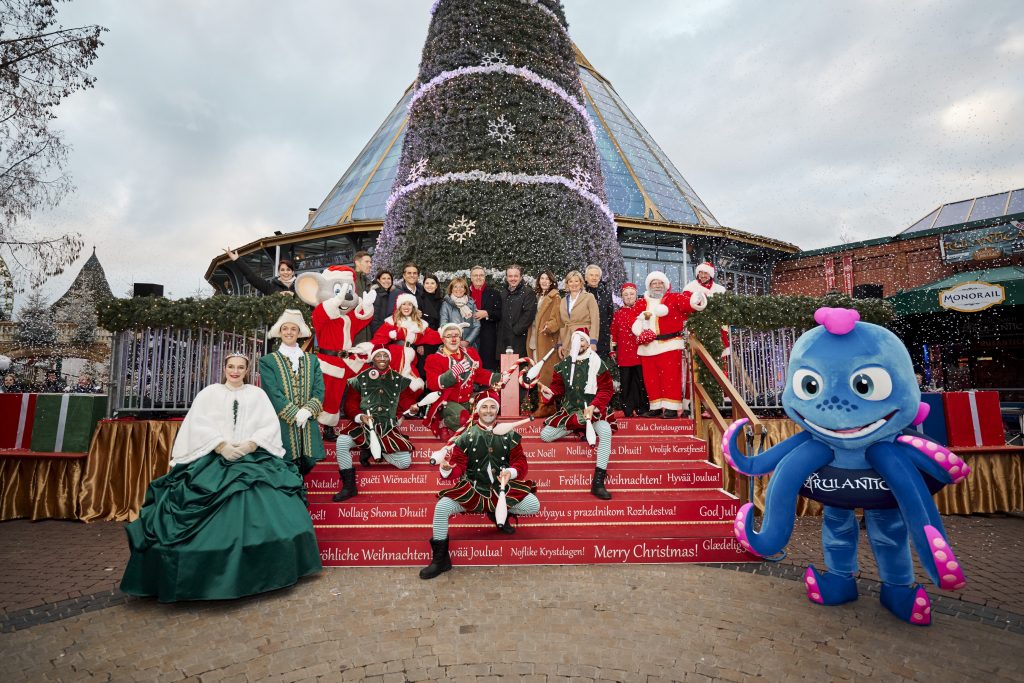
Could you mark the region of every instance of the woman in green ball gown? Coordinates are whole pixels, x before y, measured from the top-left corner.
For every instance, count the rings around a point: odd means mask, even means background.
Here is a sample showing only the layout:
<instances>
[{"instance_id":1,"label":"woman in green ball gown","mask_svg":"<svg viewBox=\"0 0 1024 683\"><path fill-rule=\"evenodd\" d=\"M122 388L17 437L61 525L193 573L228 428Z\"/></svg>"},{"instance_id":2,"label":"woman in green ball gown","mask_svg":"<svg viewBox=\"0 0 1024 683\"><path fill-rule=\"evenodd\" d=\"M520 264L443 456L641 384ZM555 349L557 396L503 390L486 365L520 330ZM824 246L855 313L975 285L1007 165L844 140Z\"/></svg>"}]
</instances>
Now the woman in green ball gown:
<instances>
[{"instance_id":1,"label":"woman in green ball gown","mask_svg":"<svg viewBox=\"0 0 1024 683\"><path fill-rule=\"evenodd\" d=\"M170 473L150 482L139 518L126 526L131 555L121 583L121 590L132 595L158 597L160 601L232 599L293 585L300 577L321 571L322 565L312 523L301 497L302 479L285 461L278 417L264 391L244 382L249 360L242 355L229 355L225 364L225 382L208 386L197 395L174 441Z\"/></svg>"}]
</instances>

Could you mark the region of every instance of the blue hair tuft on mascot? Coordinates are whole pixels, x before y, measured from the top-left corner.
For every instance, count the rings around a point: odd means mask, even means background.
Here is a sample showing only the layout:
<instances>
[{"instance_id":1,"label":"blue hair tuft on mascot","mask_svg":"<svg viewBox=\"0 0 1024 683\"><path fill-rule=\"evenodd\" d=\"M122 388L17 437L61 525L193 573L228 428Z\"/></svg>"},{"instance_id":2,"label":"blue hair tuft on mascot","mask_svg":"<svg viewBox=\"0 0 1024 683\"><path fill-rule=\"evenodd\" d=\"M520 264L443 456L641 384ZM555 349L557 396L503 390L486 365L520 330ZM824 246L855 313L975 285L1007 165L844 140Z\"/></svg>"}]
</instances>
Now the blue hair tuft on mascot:
<instances>
[{"instance_id":1,"label":"blue hair tuft on mascot","mask_svg":"<svg viewBox=\"0 0 1024 683\"><path fill-rule=\"evenodd\" d=\"M783 398L785 413L804 430L755 457L741 455L736 444L746 420L735 421L722 437L722 451L731 468L748 475L773 474L766 489L764 516L758 532L753 529L750 502L739 509L734 526L735 535L746 550L763 557L777 554L786 546L792 533L799 494L823 503L823 549L828 572L809 566L804 575L808 598L817 604L834 605L856 600L857 545L860 531L854 510L862 507L868 535L882 581L881 601L893 614L911 624L929 625L932 610L926 590L914 579L911 541L931 582L949 591L965 586L964 574L952 551L932 496L941 487L962 481L971 470L957 455L917 434L903 431L925 420L929 407L922 402L910 356L901 341L886 328L859 321L859 312L849 309L819 308L814 316L819 325L802 335L793 346Z\"/></svg>"}]
</instances>

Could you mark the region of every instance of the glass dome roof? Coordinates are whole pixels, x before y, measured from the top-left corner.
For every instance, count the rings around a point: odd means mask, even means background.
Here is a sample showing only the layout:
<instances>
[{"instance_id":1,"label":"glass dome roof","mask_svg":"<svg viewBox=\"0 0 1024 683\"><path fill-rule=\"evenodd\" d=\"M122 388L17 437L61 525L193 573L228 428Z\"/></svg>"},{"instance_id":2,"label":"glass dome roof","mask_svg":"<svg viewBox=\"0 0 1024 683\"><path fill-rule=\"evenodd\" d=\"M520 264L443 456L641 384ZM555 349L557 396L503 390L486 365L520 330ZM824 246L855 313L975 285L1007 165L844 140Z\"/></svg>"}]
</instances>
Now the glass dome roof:
<instances>
[{"instance_id":1,"label":"glass dome roof","mask_svg":"<svg viewBox=\"0 0 1024 683\"><path fill-rule=\"evenodd\" d=\"M609 204L616 217L700 226L721 227L717 220L605 78L596 71L577 49L577 62L586 98L585 104L597 130L597 141ZM410 87L302 229L307 230L367 220L383 221L386 202L394 182L408 118L407 107L413 91Z\"/></svg>"}]
</instances>

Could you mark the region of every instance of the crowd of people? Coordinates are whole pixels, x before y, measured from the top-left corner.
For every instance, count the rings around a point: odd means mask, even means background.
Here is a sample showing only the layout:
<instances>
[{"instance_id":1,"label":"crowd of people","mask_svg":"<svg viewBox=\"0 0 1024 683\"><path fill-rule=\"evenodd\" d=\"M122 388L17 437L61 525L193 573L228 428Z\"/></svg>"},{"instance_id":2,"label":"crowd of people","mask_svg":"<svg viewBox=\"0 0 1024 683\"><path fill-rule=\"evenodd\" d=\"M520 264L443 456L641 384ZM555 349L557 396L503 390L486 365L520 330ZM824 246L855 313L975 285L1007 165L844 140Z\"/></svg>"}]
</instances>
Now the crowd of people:
<instances>
[{"instance_id":1,"label":"crowd of people","mask_svg":"<svg viewBox=\"0 0 1024 683\"><path fill-rule=\"evenodd\" d=\"M726 290L714 281L715 269L709 262L697 265L694 279L677 290L664 272L654 271L647 276L642 297L637 285L627 282L614 293L599 266L592 264L565 274L561 291L557 275L548 269L531 276L532 288L521 265L508 265L503 284L489 285L484 266L470 267L468 279L457 275L444 283L433 273L422 273L415 262L404 263L400 274L380 269L371 281L372 255L360 250L353 258L357 294L372 289L377 292L371 324L356 335L353 343L387 341L375 336L383 326L389 333L407 324L421 328L410 333L419 340L411 345L402 340L391 346L394 354L402 346L395 370L411 378L424 377L426 359L442 346L437 334L442 325L453 322L465 324L461 345L475 349L484 368L497 372L503 352L540 361L554 348L558 361L566 356L572 332L583 329L590 333L591 345L601 359L614 361L619 375L618 403L625 416L673 418L686 416L691 406L683 378L683 332L688 314L704 308L708 297ZM266 294L294 295L295 267L292 261L281 259L275 279L262 280L238 257L237 252L225 249L255 289ZM547 418L554 409L538 399L533 415ZM405 313L394 310L402 294L415 310ZM549 385L554 362L542 370L541 384Z\"/></svg>"},{"instance_id":2,"label":"crowd of people","mask_svg":"<svg viewBox=\"0 0 1024 683\"><path fill-rule=\"evenodd\" d=\"M541 365L529 385L539 390L535 415L545 417L541 440L586 439L596 451L590 493L603 501L613 497L605 485L616 421L612 359L618 364L623 414L673 418L684 409L682 378L683 331L687 315L704 307L714 288L712 267L702 264L696 286L676 293L664 272L647 275L643 298L633 283L623 284L619 309L597 265L566 273L564 296L552 271L539 272L530 288L519 265L507 266L502 286L489 287L483 266L469 269L469 279L454 276L445 284L413 263L404 263L400 280L383 270L369 283L371 256L357 253L355 267L332 266L307 287L288 264L268 292L296 297L311 305L318 346L313 354L303 350L299 341L313 336L300 309L287 309L268 332L279 346L259 360L260 389L244 383L250 361L237 353L226 357L223 382L204 389L196 398L174 443L170 472L150 484L139 519L127 526L131 555L121 590L166 601L239 597L287 585L321 568L302 479L325 456L324 433L335 437L340 489L332 498L340 503L359 494L352 453L358 452L361 467L389 466L404 470L412 464L413 443L402 431L403 419L422 419L444 446L431 457L451 484L437 493L431 540L431 563L419 573L426 580L452 568L448 545L448 518L466 511L487 514L501 533L515 533L511 518L538 513L541 505L516 426L498 421L500 390L516 376L519 365L501 372L501 354L512 353ZM213 577L198 572L200 557L220 556L226 569ZM240 557L261 556L258 572Z\"/></svg>"},{"instance_id":3,"label":"crowd of people","mask_svg":"<svg viewBox=\"0 0 1024 683\"><path fill-rule=\"evenodd\" d=\"M99 394L104 392L98 385L90 373L81 373L73 384L69 384L60 376L56 370L51 369L46 371L43 381L20 380L12 371L5 374L0 382L0 393L56 393Z\"/></svg>"}]
</instances>

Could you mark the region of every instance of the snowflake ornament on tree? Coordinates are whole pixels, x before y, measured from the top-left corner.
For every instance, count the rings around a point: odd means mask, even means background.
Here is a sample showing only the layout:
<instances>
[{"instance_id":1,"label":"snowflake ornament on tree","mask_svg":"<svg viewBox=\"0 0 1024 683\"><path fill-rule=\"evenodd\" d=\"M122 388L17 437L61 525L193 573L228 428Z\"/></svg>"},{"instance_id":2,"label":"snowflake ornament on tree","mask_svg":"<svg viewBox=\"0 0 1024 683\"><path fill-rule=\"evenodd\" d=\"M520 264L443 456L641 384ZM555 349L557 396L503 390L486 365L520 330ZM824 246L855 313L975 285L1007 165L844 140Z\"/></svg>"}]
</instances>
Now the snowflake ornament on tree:
<instances>
[{"instance_id":1,"label":"snowflake ornament on tree","mask_svg":"<svg viewBox=\"0 0 1024 683\"><path fill-rule=\"evenodd\" d=\"M508 61L506 57L496 50L484 54L481 60L481 66L487 67L494 66L508 66Z\"/></svg>"},{"instance_id":2,"label":"snowflake ornament on tree","mask_svg":"<svg viewBox=\"0 0 1024 683\"><path fill-rule=\"evenodd\" d=\"M512 142L515 138L515 126L505 118L505 115L501 115L495 120L488 121L488 130L487 135L503 146L506 142Z\"/></svg>"},{"instance_id":3,"label":"snowflake ornament on tree","mask_svg":"<svg viewBox=\"0 0 1024 683\"><path fill-rule=\"evenodd\" d=\"M477 221L467 219L464 215L447 226L449 230L447 238L451 241L457 241L460 245L476 234L475 226Z\"/></svg>"},{"instance_id":4,"label":"snowflake ornament on tree","mask_svg":"<svg viewBox=\"0 0 1024 683\"><path fill-rule=\"evenodd\" d=\"M572 181L584 191L591 191L593 187L590 173L585 171L578 163L572 170Z\"/></svg>"},{"instance_id":5,"label":"snowflake ornament on tree","mask_svg":"<svg viewBox=\"0 0 1024 683\"><path fill-rule=\"evenodd\" d=\"M428 162L427 158L422 158L412 165L406 179L406 183L412 183L417 181L424 177L427 171L426 167Z\"/></svg>"}]
</instances>

